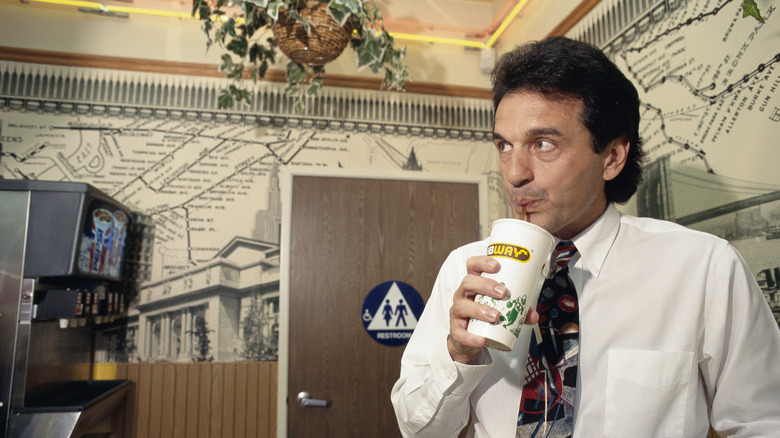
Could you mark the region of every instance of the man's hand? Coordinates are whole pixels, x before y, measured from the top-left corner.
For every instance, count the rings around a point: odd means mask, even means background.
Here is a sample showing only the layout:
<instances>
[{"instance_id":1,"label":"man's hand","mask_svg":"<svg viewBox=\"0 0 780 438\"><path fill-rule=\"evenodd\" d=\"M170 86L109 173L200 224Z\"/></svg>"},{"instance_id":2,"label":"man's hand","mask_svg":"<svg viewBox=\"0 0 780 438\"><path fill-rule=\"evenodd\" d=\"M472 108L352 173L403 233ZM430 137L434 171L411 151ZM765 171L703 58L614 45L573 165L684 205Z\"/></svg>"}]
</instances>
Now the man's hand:
<instances>
[{"instance_id":1,"label":"man's hand","mask_svg":"<svg viewBox=\"0 0 780 438\"><path fill-rule=\"evenodd\" d=\"M500 264L489 256L475 256L467 259L467 274L454 294L453 304L450 310L450 333L447 339L448 350L453 360L463 363L473 363L485 344L485 338L467 332L468 321L473 318L492 323L498 321L500 316L498 311L488 306L474 302L475 294L480 294L500 299L504 298L507 291L505 287L494 280L482 277L481 272L494 273L499 270ZM535 324L538 320L538 315L535 310L530 309L526 318L525 324Z\"/></svg>"}]
</instances>

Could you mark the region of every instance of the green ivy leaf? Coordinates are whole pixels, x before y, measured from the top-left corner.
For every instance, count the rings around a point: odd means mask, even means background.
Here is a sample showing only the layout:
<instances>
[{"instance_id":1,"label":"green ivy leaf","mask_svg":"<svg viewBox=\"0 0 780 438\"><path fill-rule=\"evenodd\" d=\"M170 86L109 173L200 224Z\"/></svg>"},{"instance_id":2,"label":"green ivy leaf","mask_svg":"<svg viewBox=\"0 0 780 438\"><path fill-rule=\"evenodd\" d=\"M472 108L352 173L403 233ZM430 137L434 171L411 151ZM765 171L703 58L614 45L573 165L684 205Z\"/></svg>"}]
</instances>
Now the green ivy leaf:
<instances>
[{"instance_id":1,"label":"green ivy leaf","mask_svg":"<svg viewBox=\"0 0 780 438\"><path fill-rule=\"evenodd\" d=\"M312 78L312 79L309 86L306 91L307 94L312 95L317 95L322 87L323 80L322 76L317 78Z\"/></svg>"},{"instance_id":2,"label":"green ivy leaf","mask_svg":"<svg viewBox=\"0 0 780 438\"><path fill-rule=\"evenodd\" d=\"M374 3L373 6L373 19L379 22L381 22L383 18L382 19L382 14L380 9L379 6Z\"/></svg>"},{"instance_id":3,"label":"green ivy leaf","mask_svg":"<svg viewBox=\"0 0 780 438\"><path fill-rule=\"evenodd\" d=\"M287 78L292 80L296 82L301 82L306 80L307 74L305 68L302 64L293 61L289 61L286 67L286 74Z\"/></svg>"},{"instance_id":4,"label":"green ivy leaf","mask_svg":"<svg viewBox=\"0 0 780 438\"><path fill-rule=\"evenodd\" d=\"M298 94L300 91L300 87L298 84L288 83L285 88L284 90L285 94L290 95L290 96Z\"/></svg>"},{"instance_id":5,"label":"green ivy leaf","mask_svg":"<svg viewBox=\"0 0 780 438\"><path fill-rule=\"evenodd\" d=\"M264 25L258 21L262 15L254 5L250 3L244 3L243 8L244 24L243 31L245 31L247 35L251 35Z\"/></svg>"},{"instance_id":6,"label":"green ivy leaf","mask_svg":"<svg viewBox=\"0 0 780 438\"><path fill-rule=\"evenodd\" d=\"M243 64L236 64L227 72L226 76L229 80L230 79L237 81L240 81L243 77L243 72L244 68Z\"/></svg>"},{"instance_id":7,"label":"green ivy leaf","mask_svg":"<svg viewBox=\"0 0 780 438\"><path fill-rule=\"evenodd\" d=\"M365 3L363 0L342 0L341 3L345 9L347 9L350 13L354 14L358 14L362 10ZM339 0L332 0L333 3Z\"/></svg>"},{"instance_id":8,"label":"green ivy leaf","mask_svg":"<svg viewBox=\"0 0 780 438\"><path fill-rule=\"evenodd\" d=\"M220 57L222 62L220 67L220 71L229 71L233 66L234 65L232 57L230 54L224 54Z\"/></svg>"},{"instance_id":9,"label":"green ivy leaf","mask_svg":"<svg viewBox=\"0 0 780 438\"><path fill-rule=\"evenodd\" d=\"M268 4L268 0L245 0L246 3L250 3L258 7L259 8L266 8Z\"/></svg>"},{"instance_id":10,"label":"green ivy leaf","mask_svg":"<svg viewBox=\"0 0 780 438\"><path fill-rule=\"evenodd\" d=\"M270 1L266 8L266 12L271 18L274 22L278 20L279 10L283 7L283 2L279 0L274 1Z\"/></svg>"},{"instance_id":11,"label":"green ivy leaf","mask_svg":"<svg viewBox=\"0 0 780 438\"><path fill-rule=\"evenodd\" d=\"M252 103L251 102L250 97L250 92L247 90L238 88L233 85L231 85L231 92L232 90L234 96L236 96L238 101L240 102L242 101L248 104Z\"/></svg>"},{"instance_id":12,"label":"green ivy leaf","mask_svg":"<svg viewBox=\"0 0 780 438\"><path fill-rule=\"evenodd\" d=\"M296 9L305 0L193 0L192 9L193 15L198 14L201 22L201 28L207 38L206 45L207 49L216 41L225 51L220 68L228 78L236 82L219 99L220 107L229 107L243 100L249 102L249 93L237 87L246 76L256 80L264 77L270 64L275 62L278 44L274 37L266 37L272 24L277 21L282 10L287 10L290 17L302 23L309 33L315 30ZM356 55L358 71L368 67L375 72L384 71L383 87L403 90L410 73L403 62L405 49L395 49L393 40L384 29L378 33L374 29L381 28L381 11L375 2L364 0L317 0L328 5L328 13L340 23L350 23L359 37L350 39L350 44ZM322 67L307 67L293 62L288 64L286 94L295 96L299 109L309 94L317 94L322 86ZM240 7L241 12L223 22L220 18L232 15L234 6Z\"/></svg>"},{"instance_id":13,"label":"green ivy leaf","mask_svg":"<svg viewBox=\"0 0 780 438\"><path fill-rule=\"evenodd\" d=\"M377 72L382 66L385 53L381 38L373 37L367 39L360 45L362 46L356 48L357 60L357 70L360 71L366 67L369 67L373 72Z\"/></svg>"},{"instance_id":14,"label":"green ivy leaf","mask_svg":"<svg viewBox=\"0 0 780 438\"><path fill-rule=\"evenodd\" d=\"M212 12L209 6L205 1L201 0L197 0L193 2L193 9L192 13L193 17L196 13L201 17L210 17Z\"/></svg>"},{"instance_id":15,"label":"green ivy leaf","mask_svg":"<svg viewBox=\"0 0 780 438\"><path fill-rule=\"evenodd\" d=\"M309 22L300 14L297 11L293 10L289 10L288 13L289 17L293 18L303 26L308 36L311 32L311 26Z\"/></svg>"},{"instance_id":16,"label":"green ivy leaf","mask_svg":"<svg viewBox=\"0 0 780 438\"><path fill-rule=\"evenodd\" d=\"M211 34L212 26L211 21L204 21L203 25L201 26L201 30L206 34L207 38L206 49L208 50L214 42L212 38L211 39Z\"/></svg>"},{"instance_id":17,"label":"green ivy leaf","mask_svg":"<svg viewBox=\"0 0 780 438\"><path fill-rule=\"evenodd\" d=\"M328 8L327 10L330 16L338 22L340 26L344 26L351 16L359 14L363 7L363 2L358 0L330 0L328 4Z\"/></svg>"},{"instance_id":18,"label":"green ivy leaf","mask_svg":"<svg viewBox=\"0 0 780 438\"><path fill-rule=\"evenodd\" d=\"M218 108L231 108L233 105L233 97L229 90L226 89L221 91L220 95L218 97Z\"/></svg>"},{"instance_id":19,"label":"green ivy leaf","mask_svg":"<svg viewBox=\"0 0 780 438\"><path fill-rule=\"evenodd\" d=\"M337 2L332 1L329 5L327 12L340 26L344 26L351 14L348 10L347 10Z\"/></svg>"},{"instance_id":20,"label":"green ivy leaf","mask_svg":"<svg viewBox=\"0 0 780 438\"><path fill-rule=\"evenodd\" d=\"M755 1L756 0L743 0L742 6L743 10L743 18L748 16L752 16L761 23L765 23L764 19L761 15L759 8Z\"/></svg>"},{"instance_id":21,"label":"green ivy leaf","mask_svg":"<svg viewBox=\"0 0 780 438\"><path fill-rule=\"evenodd\" d=\"M248 49L248 43L247 39L243 37L238 36L234 38L227 44L226 49L234 53L240 57L246 56Z\"/></svg>"},{"instance_id":22,"label":"green ivy leaf","mask_svg":"<svg viewBox=\"0 0 780 438\"><path fill-rule=\"evenodd\" d=\"M221 91L217 102L219 108L230 108L234 106L234 102L243 102L251 104L249 91L242 89L232 84L228 88Z\"/></svg>"},{"instance_id":23,"label":"green ivy leaf","mask_svg":"<svg viewBox=\"0 0 780 438\"><path fill-rule=\"evenodd\" d=\"M258 74L259 78L264 78L265 75L269 66L268 62L264 60L259 66L257 72L257 76Z\"/></svg>"},{"instance_id":24,"label":"green ivy leaf","mask_svg":"<svg viewBox=\"0 0 780 438\"><path fill-rule=\"evenodd\" d=\"M219 42L223 43L228 35L235 36L236 34L234 26L235 26L235 20L231 18L224 22L221 26L217 27L214 33L214 39Z\"/></svg>"},{"instance_id":25,"label":"green ivy leaf","mask_svg":"<svg viewBox=\"0 0 780 438\"><path fill-rule=\"evenodd\" d=\"M258 43L254 43L250 46L248 54L249 56L249 61L253 63L257 62L260 60L262 60L263 56L262 47L257 44Z\"/></svg>"}]
</instances>

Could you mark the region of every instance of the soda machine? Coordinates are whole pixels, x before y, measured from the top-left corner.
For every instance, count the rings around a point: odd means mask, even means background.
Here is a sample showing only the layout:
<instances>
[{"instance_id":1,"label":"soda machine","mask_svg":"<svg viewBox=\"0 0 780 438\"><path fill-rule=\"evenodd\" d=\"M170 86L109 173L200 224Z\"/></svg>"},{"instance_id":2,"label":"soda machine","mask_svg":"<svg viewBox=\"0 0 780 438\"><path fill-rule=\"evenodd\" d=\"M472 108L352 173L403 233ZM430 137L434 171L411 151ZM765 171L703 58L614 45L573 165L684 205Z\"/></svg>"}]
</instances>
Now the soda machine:
<instances>
[{"instance_id":1,"label":"soda machine","mask_svg":"<svg viewBox=\"0 0 780 438\"><path fill-rule=\"evenodd\" d=\"M0 179L0 437L75 437L84 435L96 426L128 414L128 399L132 394L132 382L124 380L93 380L96 325L107 318L121 317L129 284L128 255L132 248L133 215L130 210L106 194L85 183Z\"/></svg>"}]
</instances>

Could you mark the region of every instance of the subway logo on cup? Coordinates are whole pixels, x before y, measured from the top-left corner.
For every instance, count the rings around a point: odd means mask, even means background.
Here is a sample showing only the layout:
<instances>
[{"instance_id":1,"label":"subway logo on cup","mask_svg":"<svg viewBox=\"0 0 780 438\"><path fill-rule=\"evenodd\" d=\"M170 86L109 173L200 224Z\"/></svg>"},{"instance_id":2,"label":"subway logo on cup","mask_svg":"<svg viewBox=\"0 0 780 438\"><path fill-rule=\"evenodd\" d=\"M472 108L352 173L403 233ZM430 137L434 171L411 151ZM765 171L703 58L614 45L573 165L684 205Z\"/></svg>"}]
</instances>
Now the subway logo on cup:
<instances>
[{"instance_id":1,"label":"subway logo on cup","mask_svg":"<svg viewBox=\"0 0 780 438\"><path fill-rule=\"evenodd\" d=\"M489 245L487 249L487 255L493 257L503 257L513 259L523 263L529 262L531 255L529 250L523 247L515 245L503 243L495 243Z\"/></svg>"}]
</instances>

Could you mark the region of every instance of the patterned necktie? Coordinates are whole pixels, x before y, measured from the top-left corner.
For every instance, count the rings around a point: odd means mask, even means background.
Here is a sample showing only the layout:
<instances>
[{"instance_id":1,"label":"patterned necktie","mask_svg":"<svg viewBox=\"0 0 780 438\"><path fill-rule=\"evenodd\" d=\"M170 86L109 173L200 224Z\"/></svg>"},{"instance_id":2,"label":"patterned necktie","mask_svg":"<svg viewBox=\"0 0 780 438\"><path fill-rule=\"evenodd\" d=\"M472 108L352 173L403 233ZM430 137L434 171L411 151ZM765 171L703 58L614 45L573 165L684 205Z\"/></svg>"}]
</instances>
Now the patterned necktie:
<instances>
[{"instance_id":1,"label":"patterned necktie","mask_svg":"<svg viewBox=\"0 0 780 438\"><path fill-rule=\"evenodd\" d=\"M568 263L577 250L571 241L561 241L556 248L556 272L544 282L537 304L537 309L540 319L532 334L521 402L517 425L517 438L565 438L573 436L573 415L579 348L579 311L576 291L569 275Z\"/></svg>"}]
</instances>

